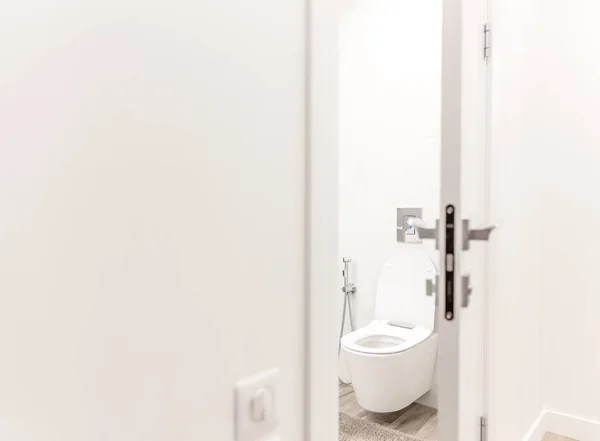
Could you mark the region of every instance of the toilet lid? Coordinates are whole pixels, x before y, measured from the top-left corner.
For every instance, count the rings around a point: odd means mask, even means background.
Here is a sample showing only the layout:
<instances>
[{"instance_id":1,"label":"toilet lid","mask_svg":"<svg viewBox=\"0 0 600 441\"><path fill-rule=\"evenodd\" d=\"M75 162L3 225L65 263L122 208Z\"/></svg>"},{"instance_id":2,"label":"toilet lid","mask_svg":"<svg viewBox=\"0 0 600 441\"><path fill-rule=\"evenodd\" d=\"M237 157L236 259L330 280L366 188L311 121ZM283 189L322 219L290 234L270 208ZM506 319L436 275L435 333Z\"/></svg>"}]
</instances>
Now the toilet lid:
<instances>
[{"instance_id":1,"label":"toilet lid","mask_svg":"<svg viewBox=\"0 0 600 441\"><path fill-rule=\"evenodd\" d=\"M405 249L388 259L382 267L378 282L375 310L375 319L419 326L432 330L434 329L435 297L426 295L426 279L434 278L434 267L426 251L415 247L411 249Z\"/></svg>"}]
</instances>

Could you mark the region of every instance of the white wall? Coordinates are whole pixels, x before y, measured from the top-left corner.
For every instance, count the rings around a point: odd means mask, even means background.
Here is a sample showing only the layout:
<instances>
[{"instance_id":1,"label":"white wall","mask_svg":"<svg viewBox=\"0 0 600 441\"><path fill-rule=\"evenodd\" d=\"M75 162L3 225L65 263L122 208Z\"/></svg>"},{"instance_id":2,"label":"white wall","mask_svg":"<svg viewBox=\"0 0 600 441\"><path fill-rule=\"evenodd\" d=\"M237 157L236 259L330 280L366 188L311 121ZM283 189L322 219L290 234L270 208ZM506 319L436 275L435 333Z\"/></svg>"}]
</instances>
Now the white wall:
<instances>
[{"instance_id":1,"label":"white wall","mask_svg":"<svg viewBox=\"0 0 600 441\"><path fill-rule=\"evenodd\" d=\"M598 15L597 6L585 1L503 1L493 2L493 95L492 118L492 219L502 223L492 244L491 312L491 375L490 379L493 440L521 440L544 408L588 420L600 421L600 322L596 319L600 303L595 276L600 243L594 231L600 224L600 213L595 203L597 198L600 130L597 123L600 99L598 80L600 68L597 55L600 44L593 31L593 17ZM575 227L568 222L571 217L585 231L564 234Z\"/></svg>"},{"instance_id":2,"label":"white wall","mask_svg":"<svg viewBox=\"0 0 600 441\"><path fill-rule=\"evenodd\" d=\"M0 122L0 439L13 441L150 440L233 440L233 387L237 379L272 366L281 366L282 440L303 440L303 366L305 62L305 2L301 0L215 1L192 2L122 0L93 2L25 0L4 5L1 17Z\"/></svg>"},{"instance_id":3,"label":"white wall","mask_svg":"<svg viewBox=\"0 0 600 441\"><path fill-rule=\"evenodd\" d=\"M542 239L542 332L541 336L543 368L541 372L543 399L546 408L575 416L600 422L600 322L598 318L600 299L597 280L598 264L600 260L600 237L596 232L600 226L600 207L598 201L600 182L598 171L600 160L600 127L597 122L600 111L600 89L598 81L600 77L600 40L590 27L600 12L598 5L582 0L556 1L546 13L546 49L542 52L540 61L545 68L539 72L538 112L541 122L535 127L539 137L537 152L543 170L542 215L540 220ZM574 232L569 238L558 233L567 223Z\"/></svg>"},{"instance_id":4,"label":"white wall","mask_svg":"<svg viewBox=\"0 0 600 441\"><path fill-rule=\"evenodd\" d=\"M490 441L521 440L542 410L541 386L539 377L541 372L540 325L541 316L540 303L541 248L540 219L540 178L535 178L539 156L539 141L531 130L537 117L535 92L538 79L532 72L531 56L538 50L536 34L539 30L538 7L535 2L509 1L495 2L492 16L493 34L493 52L491 62L493 75L491 115L491 173L490 218L501 226L493 235L490 243L489 306L488 374Z\"/></svg>"},{"instance_id":5,"label":"white wall","mask_svg":"<svg viewBox=\"0 0 600 441\"><path fill-rule=\"evenodd\" d=\"M433 244L397 244L396 239L396 207L424 207L424 218L429 221L437 220L439 208L440 110L441 40L441 1L400 2L395 0L356 1L346 0L343 4L340 38L340 172L339 239L340 255L353 257L353 278L359 288L353 302L356 326L361 327L373 319L377 281L381 266L389 256L397 252L412 253L419 259L425 247L434 256Z\"/></svg>"},{"instance_id":6,"label":"white wall","mask_svg":"<svg viewBox=\"0 0 600 441\"><path fill-rule=\"evenodd\" d=\"M543 270L540 253L543 239L539 226L541 213L540 194L542 186L539 164L539 139L535 130L538 117L539 77L530 62L532 55L539 52L539 35L544 29L540 17L540 5L535 2L494 2L493 19L493 58L491 174L491 218L502 226L494 235L490 248L491 257L490 286L490 366L492 374L489 378L490 402L490 434L492 440L520 440L539 416L543 406L540 377L543 366L540 344L541 320L541 277Z\"/></svg>"}]
</instances>

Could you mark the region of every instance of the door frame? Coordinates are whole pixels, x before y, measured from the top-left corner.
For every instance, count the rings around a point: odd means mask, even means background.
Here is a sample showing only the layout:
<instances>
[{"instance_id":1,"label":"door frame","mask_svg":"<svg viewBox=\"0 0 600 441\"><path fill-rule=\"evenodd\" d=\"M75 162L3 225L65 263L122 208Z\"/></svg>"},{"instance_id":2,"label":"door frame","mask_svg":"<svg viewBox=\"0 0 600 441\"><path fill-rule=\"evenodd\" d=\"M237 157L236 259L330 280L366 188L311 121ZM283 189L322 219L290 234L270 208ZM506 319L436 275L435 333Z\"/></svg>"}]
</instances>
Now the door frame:
<instances>
[{"instance_id":1,"label":"door frame","mask_svg":"<svg viewBox=\"0 0 600 441\"><path fill-rule=\"evenodd\" d=\"M307 0L306 19L307 24L306 41L306 171L305 288L306 292L305 319L305 439L312 441L338 441L337 331L335 318L338 313L339 273L337 265L338 248L338 24L341 8L338 0ZM486 10L486 0L442 0L445 11L443 15L445 63L442 72L447 104L442 116L450 130L450 139L441 142L462 142L461 138L481 139L482 132L485 146L485 130L481 131L479 112L487 106L484 98L481 106L473 105L460 108L466 91L471 85L464 82L463 69L474 70L474 63L465 63L463 56L477 57L480 43L463 45L463 39L486 22L479 13ZM475 441L475 424L485 412L485 398L480 396L481 402L472 404L469 415L464 415L458 420L459 390L440 383L440 407L446 409L441 425L449 433L439 441L457 441L459 432L464 438L459 441ZM460 330L457 326L440 330L451 337L448 341L458 349ZM460 371L458 357L449 356L448 363L455 368L450 375L458 380ZM460 405L477 398L464 393ZM483 296L484 287L483 283L474 293ZM460 180L452 194L460 194ZM460 57L461 62L451 61L453 56ZM457 108L459 117L451 118ZM486 383L481 365L482 383ZM468 430L463 430L463 424L469 424ZM472 13L474 7L479 12ZM484 214L487 208L481 207Z\"/></svg>"},{"instance_id":2,"label":"door frame","mask_svg":"<svg viewBox=\"0 0 600 441\"><path fill-rule=\"evenodd\" d=\"M338 249L338 24L340 9L339 0L307 0L306 21L306 141L305 261L305 441L338 441L338 403L336 326L338 283L337 257Z\"/></svg>"}]
</instances>

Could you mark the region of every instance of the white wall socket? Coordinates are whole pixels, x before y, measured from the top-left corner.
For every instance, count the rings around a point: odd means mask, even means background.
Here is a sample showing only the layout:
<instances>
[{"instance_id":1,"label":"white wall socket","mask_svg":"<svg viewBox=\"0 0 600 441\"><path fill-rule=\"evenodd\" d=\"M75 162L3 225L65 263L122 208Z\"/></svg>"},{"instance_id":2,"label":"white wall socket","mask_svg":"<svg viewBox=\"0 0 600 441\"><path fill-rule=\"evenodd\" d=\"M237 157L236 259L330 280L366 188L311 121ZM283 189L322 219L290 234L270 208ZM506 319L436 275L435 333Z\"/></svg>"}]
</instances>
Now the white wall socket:
<instances>
[{"instance_id":1,"label":"white wall socket","mask_svg":"<svg viewBox=\"0 0 600 441\"><path fill-rule=\"evenodd\" d=\"M245 378L237 382L235 394L235 441L260 441L274 438L278 435L279 413L278 403L280 398L279 384L280 368L273 368L252 377Z\"/></svg>"}]
</instances>

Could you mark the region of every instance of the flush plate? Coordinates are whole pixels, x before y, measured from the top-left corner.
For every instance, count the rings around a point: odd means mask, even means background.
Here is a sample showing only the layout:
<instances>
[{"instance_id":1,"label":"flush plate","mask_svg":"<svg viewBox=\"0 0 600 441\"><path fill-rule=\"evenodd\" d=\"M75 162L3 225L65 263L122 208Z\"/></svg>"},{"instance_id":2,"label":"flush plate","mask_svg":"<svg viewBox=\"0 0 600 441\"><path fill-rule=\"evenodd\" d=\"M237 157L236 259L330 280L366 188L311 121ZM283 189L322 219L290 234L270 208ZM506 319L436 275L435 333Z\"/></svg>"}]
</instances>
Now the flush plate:
<instances>
[{"instance_id":1,"label":"flush plate","mask_svg":"<svg viewBox=\"0 0 600 441\"><path fill-rule=\"evenodd\" d=\"M418 218L422 219L422 208L416 208L412 207L410 208L397 208L397 242L404 243L414 243L418 244L422 243L422 239L418 235L414 227L409 225L408 221L413 218Z\"/></svg>"}]
</instances>

